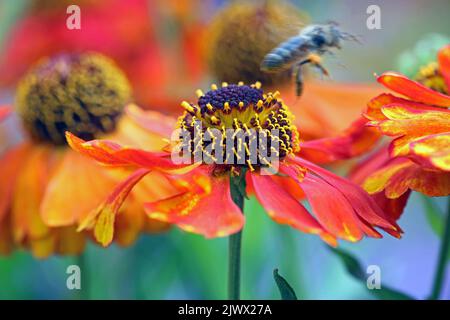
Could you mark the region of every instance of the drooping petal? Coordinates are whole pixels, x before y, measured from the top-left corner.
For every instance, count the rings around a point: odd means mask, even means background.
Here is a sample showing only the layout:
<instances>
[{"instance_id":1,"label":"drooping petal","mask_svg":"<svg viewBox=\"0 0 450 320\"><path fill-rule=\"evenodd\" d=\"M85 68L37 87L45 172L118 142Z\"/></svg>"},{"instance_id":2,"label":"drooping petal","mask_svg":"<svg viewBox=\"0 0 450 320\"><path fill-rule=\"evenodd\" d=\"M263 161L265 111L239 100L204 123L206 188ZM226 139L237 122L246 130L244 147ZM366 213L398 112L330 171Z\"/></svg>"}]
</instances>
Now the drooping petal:
<instances>
[{"instance_id":1,"label":"drooping petal","mask_svg":"<svg viewBox=\"0 0 450 320\"><path fill-rule=\"evenodd\" d=\"M315 215L322 225L332 234L340 238L353 242L361 240L363 233L360 227L359 220L352 206L346 198L335 188L321 179L309 173L308 172L301 184L301 185L312 208Z\"/></svg>"},{"instance_id":2,"label":"drooping petal","mask_svg":"<svg viewBox=\"0 0 450 320\"><path fill-rule=\"evenodd\" d=\"M7 216L2 219L0 219L0 255L7 255L11 253L14 247L13 231L12 233L11 226L10 218L11 217Z\"/></svg>"},{"instance_id":3,"label":"drooping petal","mask_svg":"<svg viewBox=\"0 0 450 320\"><path fill-rule=\"evenodd\" d=\"M440 72L444 78L447 87L450 91L450 45L447 45L440 49L438 53L438 57L439 69Z\"/></svg>"},{"instance_id":4,"label":"drooping petal","mask_svg":"<svg viewBox=\"0 0 450 320\"><path fill-rule=\"evenodd\" d=\"M410 145L409 156L415 161L419 163L424 167L427 167L433 169L439 169L445 171L450 171L450 131L446 133L437 134L425 136L425 137L414 141Z\"/></svg>"},{"instance_id":5,"label":"drooping petal","mask_svg":"<svg viewBox=\"0 0 450 320\"><path fill-rule=\"evenodd\" d=\"M376 170L389 161L390 158L387 146L383 144L378 150L367 157L352 168L349 173L348 176L350 180L361 186L365 179Z\"/></svg>"},{"instance_id":6,"label":"drooping petal","mask_svg":"<svg viewBox=\"0 0 450 320\"><path fill-rule=\"evenodd\" d=\"M64 255L77 255L82 253L85 247L87 241L86 240L87 237L85 233L81 232L77 232L75 225L67 227L55 228L53 232L55 233L57 238L56 249L56 253Z\"/></svg>"},{"instance_id":7,"label":"drooping petal","mask_svg":"<svg viewBox=\"0 0 450 320\"><path fill-rule=\"evenodd\" d=\"M289 225L304 232L316 234L320 234L323 230L319 223L313 218L299 201L293 197L279 185L273 181L272 176L265 176L257 174L251 174L251 177L256 197L265 209L270 217L276 222ZM286 180L289 178L283 178Z\"/></svg>"},{"instance_id":8,"label":"drooping petal","mask_svg":"<svg viewBox=\"0 0 450 320\"><path fill-rule=\"evenodd\" d=\"M12 223L15 241L19 242L27 241L30 239L40 239L46 237L49 232L49 228L44 223L41 218L39 210L44 191L51 173L53 155L53 151L50 147L44 146L33 146L23 164L15 183L11 209L12 219Z\"/></svg>"},{"instance_id":9,"label":"drooping petal","mask_svg":"<svg viewBox=\"0 0 450 320\"><path fill-rule=\"evenodd\" d=\"M390 217L392 221L396 221L399 219L405 208L411 192L410 190L409 190L399 197L395 199L390 199L386 197L384 192L380 192L376 194L372 195L372 197L377 205Z\"/></svg>"},{"instance_id":10,"label":"drooping petal","mask_svg":"<svg viewBox=\"0 0 450 320\"><path fill-rule=\"evenodd\" d=\"M149 169L138 169L114 189L107 198L98 208L94 210L87 216L85 220L80 223L79 230L82 230L88 227L93 227L95 239L104 246L109 245L113 239L114 233L114 224L116 216L123 203L133 188L145 175L149 173Z\"/></svg>"},{"instance_id":11,"label":"drooping petal","mask_svg":"<svg viewBox=\"0 0 450 320\"><path fill-rule=\"evenodd\" d=\"M399 73L393 72L386 72L377 78L377 81L382 84L386 87L415 101L421 102L426 104L438 106L443 107L450 107L450 96L446 95L430 89L427 87L415 81L414 81Z\"/></svg>"},{"instance_id":12,"label":"drooping petal","mask_svg":"<svg viewBox=\"0 0 450 320\"><path fill-rule=\"evenodd\" d=\"M13 149L6 152L0 159L0 222L4 218L11 205L12 198L15 182L19 174L23 164L27 158L27 155L30 151L31 146L27 144L23 144L18 146Z\"/></svg>"},{"instance_id":13,"label":"drooping petal","mask_svg":"<svg viewBox=\"0 0 450 320\"><path fill-rule=\"evenodd\" d=\"M367 192L371 194L375 194L380 192L384 190L394 176L409 168L411 164L411 161L405 158L396 158L391 160L385 165L379 168L365 179L362 185ZM399 196L404 193L407 189L403 190L398 190L397 194Z\"/></svg>"},{"instance_id":14,"label":"drooping petal","mask_svg":"<svg viewBox=\"0 0 450 320\"><path fill-rule=\"evenodd\" d=\"M379 227L390 231L390 233L399 237L401 232L401 230L395 222L390 219L390 217L385 214L375 202L362 188L348 180L338 176L333 173L318 166L306 160L297 157L293 160L298 164L302 165L332 186L346 198L352 206L357 216L370 224L370 225Z\"/></svg>"},{"instance_id":15,"label":"drooping petal","mask_svg":"<svg viewBox=\"0 0 450 320\"><path fill-rule=\"evenodd\" d=\"M300 144L301 148L298 155L315 163L327 163L339 160L342 160L354 157L368 151L375 146L380 137L380 133L375 129L366 126L367 120L363 118L360 118L353 122L350 127L340 134L335 137L325 138L303 142Z\"/></svg>"},{"instance_id":16,"label":"drooping petal","mask_svg":"<svg viewBox=\"0 0 450 320\"><path fill-rule=\"evenodd\" d=\"M387 163L390 159L388 149L385 145L379 149L379 150L357 165L349 172L349 179L359 185L363 185L364 181L372 174ZM396 199L387 199L383 191L371 195L375 202L390 219L392 221L397 221L403 212L410 194L409 191L404 193L403 195Z\"/></svg>"},{"instance_id":17,"label":"drooping petal","mask_svg":"<svg viewBox=\"0 0 450 320\"><path fill-rule=\"evenodd\" d=\"M211 188L202 192L197 190L184 192L178 195L159 201L145 204L145 208L149 217L158 220L174 224L186 231L201 234L208 238L226 236L234 233L242 229L245 219L241 211L231 198L229 177L215 177L211 179Z\"/></svg>"},{"instance_id":18,"label":"drooping petal","mask_svg":"<svg viewBox=\"0 0 450 320\"><path fill-rule=\"evenodd\" d=\"M83 221L92 210L98 207L101 202L105 199L118 182L106 173L106 169L101 167L93 161L69 149L64 154L61 163L56 167L55 172L47 185L41 205L41 215L44 222L48 225L53 227L64 226L68 226Z\"/></svg>"}]
</instances>

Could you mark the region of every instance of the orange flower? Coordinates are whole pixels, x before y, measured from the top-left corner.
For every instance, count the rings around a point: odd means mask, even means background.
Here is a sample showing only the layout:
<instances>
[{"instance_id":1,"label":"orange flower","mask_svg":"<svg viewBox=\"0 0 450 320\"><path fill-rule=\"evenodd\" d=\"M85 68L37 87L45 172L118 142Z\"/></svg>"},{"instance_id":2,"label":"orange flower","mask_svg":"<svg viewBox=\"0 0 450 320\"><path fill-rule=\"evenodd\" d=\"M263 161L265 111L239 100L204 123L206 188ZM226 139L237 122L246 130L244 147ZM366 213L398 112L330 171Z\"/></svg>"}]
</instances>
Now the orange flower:
<instances>
[{"instance_id":1,"label":"orange flower","mask_svg":"<svg viewBox=\"0 0 450 320\"><path fill-rule=\"evenodd\" d=\"M388 150L382 151L355 170L354 174L368 192L372 194L384 193L388 199L396 199L406 194L408 190L414 190L429 196L446 196L450 194L450 109L450 98L448 89L450 84L450 45L441 49L438 54L438 63L433 63L421 69L415 81L395 72L386 72L377 78L378 82L397 93L403 95L407 99L388 94L382 94L370 101L367 108L366 117L370 120L369 125L376 128L384 135L394 138L390 144Z\"/></svg>"},{"instance_id":2,"label":"orange flower","mask_svg":"<svg viewBox=\"0 0 450 320\"><path fill-rule=\"evenodd\" d=\"M98 1L86 0L78 4L81 9L81 30L69 30L65 23L68 16L66 9L73 2L67 1L50 2L46 5L41 1L27 11L14 25L6 40L4 49L0 57L0 85L14 85L33 63L44 57L66 52L77 52L96 51L112 57L125 72L133 87L136 101L146 107L150 106L156 109L160 104L165 106L164 112L170 111L172 107L178 106L178 100L169 89L168 84L176 83L181 89L198 80L203 65L201 61L199 36L203 27L198 20L180 21L178 10L174 5L168 6L162 2L142 0L118 0ZM158 32L165 28L160 23L166 23L170 18L175 21L170 25L179 27L174 34L175 39L168 39L163 43ZM192 6L192 1L182 1L188 6Z\"/></svg>"},{"instance_id":3,"label":"orange flower","mask_svg":"<svg viewBox=\"0 0 450 320\"><path fill-rule=\"evenodd\" d=\"M26 130L25 141L8 149L0 158L0 253L7 253L16 246L29 248L36 257L46 257L53 253L66 254L80 254L92 229L97 241L104 244L114 240L121 245L130 245L141 232L155 232L167 229L167 224L147 218L142 208L142 195L158 200L178 192L174 185L158 172L151 172L130 195L116 219L109 222L115 230L114 239L97 233L90 218L111 189L129 173L127 168L106 170L65 146L64 130L71 130L84 137L104 136L137 147L147 146L156 150L163 146L160 136L171 131L170 120L158 114L149 113L147 117L154 117L159 124L152 132L143 129L132 119L141 112L131 104L124 110L124 106L130 98L129 82L111 60L99 54L63 55L40 62L21 82L17 90L16 108Z\"/></svg>"},{"instance_id":4,"label":"orange flower","mask_svg":"<svg viewBox=\"0 0 450 320\"><path fill-rule=\"evenodd\" d=\"M172 153L187 149L189 161L201 150L203 160L181 172L171 161L169 152L156 153L138 148L125 147L113 141L103 140L85 141L70 133L65 134L70 145L75 150L109 166L126 166L134 168L134 173L115 189L104 203L105 210L97 211L97 217L104 216L106 220L112 219L129 190L138 183L138 179L152 170L165 171L171 170L170 176L184 189L180 193L162 200L150 201L144 205L149 217L164 222L175 224L185 231L201 234L207 237L225 236L237 232L243 227L245 219L240 209L232 200L230 182L230 177L241 177L247 180L246 193L254 194L274 221L288 225L301 231L318 235L330 245L337 246L337 238L355 242L366 236L380 238L381 234L374 227L380 228L397 237L401 234L400 228L381 211L365 191L356 185L295 154L301 147L289 108L279 97L279 92L263 94L259 83L249 86L243 84L231 85L224 83L221 89L212 84L212 90L205 93L197 90L198 104L182 102L186 112L179 118L177 127L194 140L177 140L171 149ZM279 148L275 148L273 143L253 149L249 140L234 137L252 130L279 142ZM214 149L208 149L205 137L216 129ZM304 196L309 200L314 216L298 201ZM154 125L154 121L144 116L138 121L149 129ZM270 162L263 152L265 148L278 157L278 161ZM272 170L279 165L279 174L265 175L264 170ZM219 149L226 152L226 162L220 163ZM277 128L282 134L276 138L273 132L268 129ZM231 141L233 148L227 153L225 148ZM235 130L233 135L228 135L226 130Z\"/></svg>"}]
</instances>

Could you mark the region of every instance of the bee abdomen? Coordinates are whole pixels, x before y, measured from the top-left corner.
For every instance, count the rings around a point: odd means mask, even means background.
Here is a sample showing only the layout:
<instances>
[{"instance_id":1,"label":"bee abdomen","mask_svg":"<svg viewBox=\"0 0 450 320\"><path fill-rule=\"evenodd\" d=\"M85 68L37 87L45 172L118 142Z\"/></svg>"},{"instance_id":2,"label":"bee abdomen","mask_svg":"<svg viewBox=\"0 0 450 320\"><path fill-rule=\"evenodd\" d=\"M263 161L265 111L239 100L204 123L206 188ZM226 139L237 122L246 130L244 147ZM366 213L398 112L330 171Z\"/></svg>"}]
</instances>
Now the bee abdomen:
<instances>
[{"instance_id":1,"label":"bee abdomen","mask_svg":"<svg viewBox=\"0 0 450 320\"><path fill-rule=\"evenodd\" d=\"M265 71L275 72L281 69L287 69L302 54L300 49L304 40L302 37L296 36L289 39L281 44L276 48L266 55L261 65L261 69Z\"/></svg>"}]
</instances>

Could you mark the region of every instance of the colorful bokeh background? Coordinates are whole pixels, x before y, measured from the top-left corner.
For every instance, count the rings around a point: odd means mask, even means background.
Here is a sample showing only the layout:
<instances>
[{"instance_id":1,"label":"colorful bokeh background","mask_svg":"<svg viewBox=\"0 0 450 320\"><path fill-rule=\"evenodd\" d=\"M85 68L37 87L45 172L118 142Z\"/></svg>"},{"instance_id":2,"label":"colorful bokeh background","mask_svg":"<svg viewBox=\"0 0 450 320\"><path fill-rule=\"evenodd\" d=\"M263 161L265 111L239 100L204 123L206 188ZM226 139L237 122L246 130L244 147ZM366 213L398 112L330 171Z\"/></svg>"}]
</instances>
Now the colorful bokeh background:
<instances>
[{"instance_id":1,"label":"colorful bokeh background","mask_svg":"<svg viewBox=\"0 0 450 320\"><path fill-rule=\"evenodd\" d=\"M17 251L6 257L0 257L0 299L222 299L226 297L227 239L208 239L174 229L165 234L140 237L134 246L123 248L113 245L105 249L91 243L81 257L53 257L38 261L25 251ZM450 25L447 18L450 7L449 0L349 1L304 0L291 2L308 13L314 22L337 21L342 28L360 36L362 44L350 43L334 56L325 60L334 81L356 81L374 83L373 74L398 68L402 52L415 46L418 40L431 33L438 33L450 37ZM348 274L340 261L318 237L302 234L288 227L273 223L253 198L246 203L247 221L243 237L242 298L247 299L280 299L272 274L275 267L289 281L300 299L374 299L365 285ZM363 266L377 265L381 268L382 284L397 289L418 299L426 298L430 290L439 247L439 239L430 224L421 195L413 194L399 223L406 232L401 240L387 237L381 240L367 239L355 244L341 242L342 247L360 260ZM150 40L158 42L162 57L186 50L186 45L199 40L195 32L202 32L214 15L228 1L183 1L177 6L176 1L150 1L156 10L148 11L148 18L154 22L154 37ZM205 86L209 75L201 75L189 57L181 55L174 57L178 67L168 66L168 72L159 79L155 73L149 74L149 86L162 84L157 90L177 96L185 92L191 96L192 89ZM17 23L39 2L44 6L55 7L59 1L5 0L0 2L0 58L4 53L6 44L16 39L10 37ZM0 152L9 144L20 139L15 133L18 120L13 116L0 127ZM66 267L75 263L82 267L82 291L71 291L66 288ZM372 3L381 7L382 30L368 30L366 26L366 9ZM5 83L0 89L0 105L13 102L14 87ZM442 299L450 299L450 277L446 278ZM447 199L432 199L433 204L443 212ZM183 38L187 43L180 43L179 30L184 27L193 33ZM182 80L176 73L181 70L189 75ZM83 18L83 1L72 1L80 5ZM157 100L160 111L165 99ZM47 33L44 38L51 40L53 34ZM36 45L31 42L19 44L23 46ZM65 16L65 6L61 6L62 16Z\"/></svg>"}]
</instances>

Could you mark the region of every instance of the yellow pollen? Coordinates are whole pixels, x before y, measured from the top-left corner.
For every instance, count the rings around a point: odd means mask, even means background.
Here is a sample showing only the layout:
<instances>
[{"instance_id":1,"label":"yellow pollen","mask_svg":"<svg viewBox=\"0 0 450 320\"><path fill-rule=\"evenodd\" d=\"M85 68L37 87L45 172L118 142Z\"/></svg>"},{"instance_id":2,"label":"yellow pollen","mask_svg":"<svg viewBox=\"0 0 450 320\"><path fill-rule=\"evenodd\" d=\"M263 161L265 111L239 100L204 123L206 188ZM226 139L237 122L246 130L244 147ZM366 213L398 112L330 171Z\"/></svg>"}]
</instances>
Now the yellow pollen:
<instances>
[{"instance_id":1,"label":"yellow pollen","mask_svg":"<svg viewBox=\"0 0 450 320\"><path fill-rule=\"evenodd\" d=\"M187 101L183 101L181 104L181 105L184 109L190 113L194 113L195 111L195 110Z\"/></svg>"},{"instance_id":2,"label":"yellow pollen","mask_svg":"<svg viewBox=\"0 0 450 320\"><path fill-rule=\"evenodd\" d=\"M209 111L212 111L214 109L212 105L211 105L209 102L206 106Z\"/></svg>"},{"instance_id":3,"label":"yellow pollen","mask_svg":"<svg viewBox=\"0 0 450 320\"><path fill-rule=\"evenodd\" d=\"M226 82L222 82L222 87L227 87L228 85L228 83Z\"/></svg>"},{"instance_id":4,"label":"yellow pollen","mask_svg":"<svg viewBox=\"0 0 450 320\"><path fill-rule=\"evenodd\" d=\"M225 110L229 110L230 108L229 102L225 102L223 107L224 107Z\"/></svg>"},{"instance_id":5,"label":"yellow pollen","mask_svg":"<svg viewBox=\"0 0 450 320\"><path fill-rule=\"evenodd\" d=\"M211 122L214 124L218 124L220 121L217 117L213 115L212 117L211 115Z\"/></svg>"},{"instance_id":6,"label":"yellow pollen","mask_svg":"<svg viewBox=\"0 0 450 320\"><path fill-rule=\"evenodd\" d=\"M243 86L245 84L243 83L245 82L242 81L238 82L239 87L240 86Z\"/></svg>"},{"instance_id":7,"label":"yellow pollen","mask_svg":"<svg viewBox=\"0 0 450 320\"><path fill-rule=\"evenodd\" d=\"M238 107L242 109L244 106L244 102L240 101L242 102L239 102L238 106L240 106Z\"/></svg>"},{"instance_id":8,"label":"yellow pollen","mask_svg":"<svg viewBox=\"0 0 450 320\"><path fill-rule=\"evenodd\" d=\"M198 98L199 96L199 98L203 96L204 94L202 90L198 89L197 91L196 89L196 94Z\"/></svg>"},{"instance_id":9,"label":"yellow pollen","mask_svg":"<svg viewBox=\"0 0 450 320\"><path fill-rule=\"evenodd\" d=\"M216 84L212 84L211 87L212 90L217 90L218 88Z\"/></svg>"},{"instance_id":10,"label":"yellow pollen","mask_svg":"<svg viewBox=\"0 0 450 320\"><path fill-rule=\"evenodd\" d=\"M258 108L261 108L262 107L264 102L262 100L258 100L257 105Z\"/></svg>"}]
</instances>

